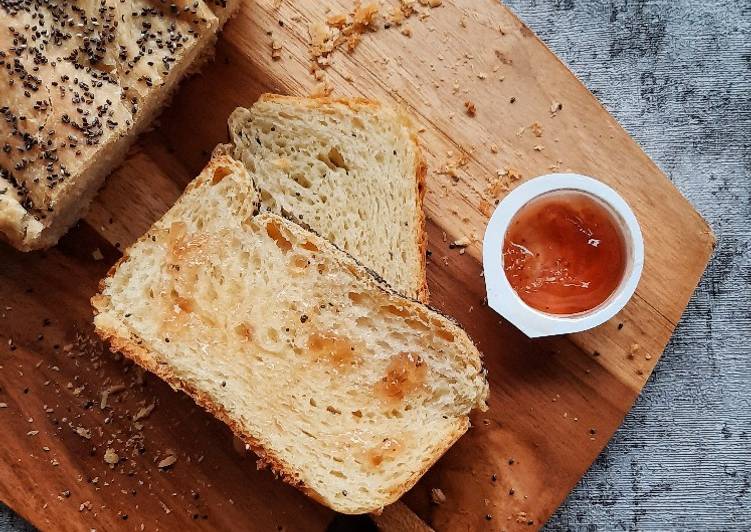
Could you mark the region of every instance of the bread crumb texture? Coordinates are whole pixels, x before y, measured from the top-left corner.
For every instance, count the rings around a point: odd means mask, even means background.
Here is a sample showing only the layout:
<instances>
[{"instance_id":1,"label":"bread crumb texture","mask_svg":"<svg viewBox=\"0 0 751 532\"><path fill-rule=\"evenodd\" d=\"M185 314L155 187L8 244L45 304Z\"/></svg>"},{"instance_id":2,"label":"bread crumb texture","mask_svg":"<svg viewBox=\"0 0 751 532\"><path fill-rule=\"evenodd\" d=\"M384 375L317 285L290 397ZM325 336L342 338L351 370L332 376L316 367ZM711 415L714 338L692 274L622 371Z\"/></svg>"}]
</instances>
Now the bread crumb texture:
<instances>
[{"instance_id":1,"label":"bread crumb texture","mask_svg":"<svg viewBox=\"0 0 751 532\"><path fill-rule=\"evenodd\" d=\"M471 409L486 409L487 384L479 353L463 330L449 319L415 301L396 294L344 252L283 216L259 210L258 194L244 166L224 155L213 160L162 220L128 250L112 275L103 281L101 294L94 299L97 331L128 356L194 397L199 403L225 421L261 458L286 480L337 511L352 513L373 511L395 501L468 429Z\"/></svg>"},{"instance_id":2,"label":"bread crumb texture","mask_svg":"<svg viewBox=\"0 0 751 532\"><path fill-rule=\"evenodd\" d=\"M407 116L388 107L366 100L317 99L265 95L250 109L238 108L230 116L229 125L235 156L245 164L257 183L263 204L277 213L288 213L355 257L382 277L398 291L410 297L426 300L424 215L422 205L424 190L425 167L415 132Z\"/></svg>"}]
</instances>

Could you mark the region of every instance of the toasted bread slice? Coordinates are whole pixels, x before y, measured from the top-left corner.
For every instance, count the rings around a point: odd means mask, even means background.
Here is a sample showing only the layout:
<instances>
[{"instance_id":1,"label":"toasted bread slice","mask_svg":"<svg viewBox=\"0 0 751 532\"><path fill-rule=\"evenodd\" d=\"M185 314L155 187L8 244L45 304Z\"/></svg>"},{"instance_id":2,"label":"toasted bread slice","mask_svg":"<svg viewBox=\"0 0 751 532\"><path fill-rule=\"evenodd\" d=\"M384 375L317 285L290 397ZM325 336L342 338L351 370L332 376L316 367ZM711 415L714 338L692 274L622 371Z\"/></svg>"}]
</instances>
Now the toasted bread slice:
<instances>
[{"instance_id":1,"label":"toasted bread slice","mask_svg":"<svg viewBox=\"0 0 751 532\"><path fill-rule=\"evenodd\" d=\"M44 2L0 2L0 57L8 68L0 69L0 238L25 251L51 246L82 216L107 175L124 159L126 152L138 134L147 128L179 81L203 59L209 56L220 26L237 9L241 0L183 0L166 3L149 0L119 0Z\"/></svg>"},{"instance_id":2,"label":"toasted bread slice","mask_svg":"<svg viewBox=\"0 0 751 532\"><path fill-rule=\"evenodd\" d=\"M216 156L166 215L127 251L101 285L101 293L93 298L96 331L114 347L192 398L222 420L285 480L331 508L348 514L374 511L397 500L468 429L471 409L484 409L488 388L479 353L464 331L452 321L420 303L396 293L355 260L323 238L278 214L259 212L258 194L243 165L226 156Z\"/></svg>"},{"instance_id":3,"label":"toasted bread slice","mask_svg":"<svg viewBox=\"0 0 751 532\"><path fill-rule=\"evenodd\" d=\"M266 94L249 109L237 108L229 118L229 128L234 147L234 157L244 162L255 178L264 205L278 213L284 212L310 227L383 277L394 289L408 296L426 302L428 297L425 266L426 239L422 204L426 169L415 133L406 115L375 102L361 99L302 98Z\"/></svg>"}]
</instances>

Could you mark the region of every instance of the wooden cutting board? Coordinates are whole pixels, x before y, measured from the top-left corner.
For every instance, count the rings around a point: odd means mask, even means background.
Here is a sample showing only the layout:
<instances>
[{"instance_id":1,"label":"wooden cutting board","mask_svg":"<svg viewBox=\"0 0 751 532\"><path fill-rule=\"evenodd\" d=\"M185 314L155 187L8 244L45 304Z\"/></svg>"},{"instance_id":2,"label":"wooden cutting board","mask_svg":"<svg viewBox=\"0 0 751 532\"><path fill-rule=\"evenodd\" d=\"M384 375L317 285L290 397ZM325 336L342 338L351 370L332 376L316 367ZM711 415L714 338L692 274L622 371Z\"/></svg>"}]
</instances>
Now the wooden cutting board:
<instances>
[{"instance_id":1,"label":"wooden cutting board","mask_svg":"<svg viewBox=\"0 0 751 532\"><path fill-rule=\"evenodd\" d=\"M708 261L715 240L706 223L580 82L509 10L492 1L444 0L442 6L407 21L411 37L394 27L365 34L355 53L335 53L325 75L337 96L364 96L403 106L423 129L420 134L430 168L426 201L430 255L428 267L432 304L460 321L484 353L491 387L490 411L473 417L473 427L401 501L376 518L383 529L490 530L534 529L544 523L596 457L621 422L655 366ZM250 106L263 91L307 95L317 83L310 73L308 25L352 8L350 4L308 2L247 0L239 15L227 25L218 45L216 60L183 85L154 131L142 138L123 166L109 180L86 219L53 250L25 255L0 247L0 423L4 440L0 450L0 498L39 528L63 530L99 529L174 530L179 528L285 530L343 529L364 524L335 518L334 514L256 468L254 459L235 452L229 431L153 376L145 376L92 339L90 300L99 280L121 252L172 204L226 134L226 117L236 105ZM644 272L635 297L617 317L593 331L532 342L485 306L480 241L493 204L521 181L556 170L577 172L597 177L619 191L632 206L643 228L646 252ZM464 235L475 240L463 254L448 245ZM446 498L440 505L430 502L432 489L440 489ZM280 60L271 59L272 41L282 45ZM159 469L171 455L178 461Z\"/></svg>"}]
</instances>

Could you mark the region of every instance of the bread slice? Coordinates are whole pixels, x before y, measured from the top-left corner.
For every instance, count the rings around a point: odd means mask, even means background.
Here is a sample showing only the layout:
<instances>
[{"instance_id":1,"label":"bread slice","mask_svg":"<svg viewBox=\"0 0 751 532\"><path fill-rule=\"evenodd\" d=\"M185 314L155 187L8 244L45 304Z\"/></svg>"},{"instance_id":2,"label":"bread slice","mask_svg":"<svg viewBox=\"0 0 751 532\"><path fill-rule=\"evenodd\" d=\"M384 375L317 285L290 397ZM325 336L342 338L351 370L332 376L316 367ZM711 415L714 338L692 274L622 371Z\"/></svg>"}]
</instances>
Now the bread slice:
<instances>
[{"instance_id":1,"label":"bread slice","mask_svg":"<svg viewBox=\"0 0 751 532\"><path fill-rule=\"evenodd\" d=\"M398 499L467 429L472 408L484 409L488 388L479 353L463 330L447 318L416 301L397 294L356 261L324 239L279 215L258 211L258 195L242 163L218 155L189 187L174 207L128 250L101 285L101 293L93 298L96 331L114 347L192 398L222 420L282 478L338 512L355 513L374 511Z\"/></svg>"},{"instance_id":2,"label":"bread slice","mask_svg":"<svg viewBox=\"0 0 751 532\"><path fill-rule=\"evenodd\" d=\"M0 164L0 238L25 251L52 246L85 211L104 179L124 158L135 137L149 125L181 78L208 56L220 26L239 5L241 0L180 0L171 2L104 0L80 0L60 2L29 1L0 3Z\"/></svg>"},{"instance_id":3,"label":"bread slice","mask_svg":"<svg viewBox=\"0 0 751 532\"><path fill-rule=\"evenodd\" d=\"M243 162L255 177L264 205L278 213L285 212L304 223L375 271L400 293L427 302L425 262L426 243L422 205L426 169L414 131L407 116L376 102L360 99L301 98L266 94L249 109L237 108L230 117L229 126L235 157Z\"/></svg>"}]
</instances>

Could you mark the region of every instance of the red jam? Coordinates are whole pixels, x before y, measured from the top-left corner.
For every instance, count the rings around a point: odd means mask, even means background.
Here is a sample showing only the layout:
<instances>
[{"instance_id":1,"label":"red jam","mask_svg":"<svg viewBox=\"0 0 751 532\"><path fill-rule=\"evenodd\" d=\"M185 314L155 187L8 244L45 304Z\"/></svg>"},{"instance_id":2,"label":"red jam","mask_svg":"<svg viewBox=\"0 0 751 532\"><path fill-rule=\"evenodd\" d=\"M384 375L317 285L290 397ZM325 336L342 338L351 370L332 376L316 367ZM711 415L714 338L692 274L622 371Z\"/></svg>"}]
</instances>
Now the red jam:
<instances>
[{"instance_id":1,"label":"red jam","mask_svg":"<svg viewBox=\"0 0 751 532\"><path fill-rule=\"evenodd\" d=\"M626 243L618 221L607 206L587 193L568 190L548 193L527 203L513 218L505 235L503 249L503 261L505 274L513 289L527 305L544 312L559 315L575 314L591 310L605 301L617 289L623 278L627 261Z\"/></svg>"}]
</instances>

